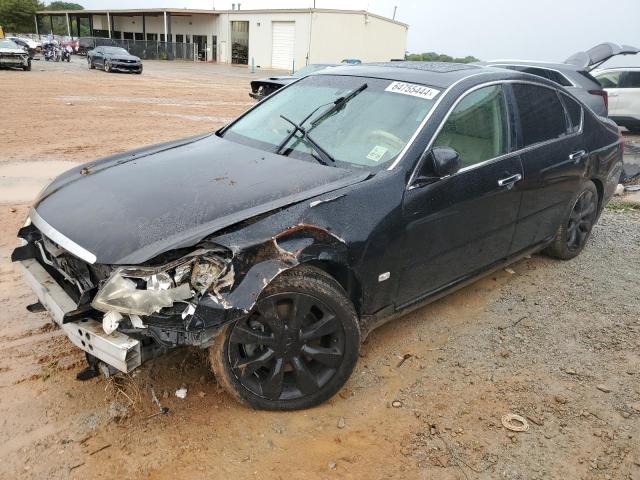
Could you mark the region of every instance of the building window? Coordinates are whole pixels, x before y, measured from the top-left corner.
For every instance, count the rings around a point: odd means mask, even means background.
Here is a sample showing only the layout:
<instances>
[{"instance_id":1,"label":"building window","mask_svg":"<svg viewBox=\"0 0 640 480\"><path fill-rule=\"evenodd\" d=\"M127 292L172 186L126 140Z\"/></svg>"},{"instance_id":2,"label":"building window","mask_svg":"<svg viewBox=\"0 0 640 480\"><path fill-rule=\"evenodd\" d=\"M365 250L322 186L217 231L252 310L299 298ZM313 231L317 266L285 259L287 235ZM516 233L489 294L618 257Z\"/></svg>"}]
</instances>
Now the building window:
<instances>
[{"instance_id":1,"label":"building window","mask_svg":"<svg viewBox=\"0 0 640 480\"><path fill-rule=\"evenodd\" d=\"M176 42L179 43L184 43L184 35L180 34L176 34Z\"/></svg>"}]
</instances>

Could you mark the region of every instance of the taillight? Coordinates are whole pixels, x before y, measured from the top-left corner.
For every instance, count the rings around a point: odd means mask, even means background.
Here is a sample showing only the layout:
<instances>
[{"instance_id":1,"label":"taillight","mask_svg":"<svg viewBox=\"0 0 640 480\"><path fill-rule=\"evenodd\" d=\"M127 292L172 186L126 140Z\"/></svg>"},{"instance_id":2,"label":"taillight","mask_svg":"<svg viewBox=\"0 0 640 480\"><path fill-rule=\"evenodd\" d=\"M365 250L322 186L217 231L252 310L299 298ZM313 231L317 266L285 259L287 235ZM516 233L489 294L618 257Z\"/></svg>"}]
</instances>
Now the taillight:
<instances>
[{"instance_id":1,"label":"taillight","mask_svg":"<svg viewBox=\"0 0 640 480\"><path fill-rule=\"evenodd\" d=\"M589 90L588 93L598 96L602 97L605 107L608 112L608 93L604 90Z\"/></svg>"}]
</instances>

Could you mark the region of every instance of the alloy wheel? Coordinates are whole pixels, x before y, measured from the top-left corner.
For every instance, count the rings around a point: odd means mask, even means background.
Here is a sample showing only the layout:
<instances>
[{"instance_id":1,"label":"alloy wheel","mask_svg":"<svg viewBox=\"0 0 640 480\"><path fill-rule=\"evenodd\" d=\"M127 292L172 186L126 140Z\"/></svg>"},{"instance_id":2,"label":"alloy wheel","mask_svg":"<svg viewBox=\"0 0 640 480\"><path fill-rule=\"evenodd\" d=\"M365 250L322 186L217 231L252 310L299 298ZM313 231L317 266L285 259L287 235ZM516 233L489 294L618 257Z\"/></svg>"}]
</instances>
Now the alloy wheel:
<instances>
[{"instance_id":1,"label":"alloy wheel","mask_svg":"<svg viewBox=\"0 0 640 480\"><path fill-rule=\"evenodd\" d=\"M596 206L595 196L591 190L585 190L580 196L575 203L569 218L569 222L567 228L567 247L571 250L577 250L583 247L593 226L595 218Z\"/></svg>"},{"instance_id":2,"label":"alloy wheel","mask_svg":"<svg viewBox=\"0 0 640 480\"><path fill-rule=\"evenodd\" d=\"M229 337L228 354L232 372L242 386L255 395L271 400L290 400L314 394L324 386L335 375L343 361L345 350L345 334L342 324L329 306L314 296L301 293L280 293L260 299L250 314L236 323Z\"/></svg>"}]
</instances>

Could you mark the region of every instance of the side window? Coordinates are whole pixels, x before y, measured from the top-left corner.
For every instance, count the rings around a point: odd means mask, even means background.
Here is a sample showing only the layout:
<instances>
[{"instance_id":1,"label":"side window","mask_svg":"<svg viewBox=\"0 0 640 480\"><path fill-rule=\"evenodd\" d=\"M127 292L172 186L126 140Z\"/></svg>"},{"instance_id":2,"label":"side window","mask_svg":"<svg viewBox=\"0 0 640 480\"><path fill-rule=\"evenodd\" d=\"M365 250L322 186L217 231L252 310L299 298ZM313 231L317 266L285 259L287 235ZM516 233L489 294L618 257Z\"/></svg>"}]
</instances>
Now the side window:
<instances>
[{"instance_id":1,"label":"side window","mask_svg":"<svg viewBox=\"0 0 640 480\"><path fill-rule=\"evenodd\" d=\"M596 75L596 78L603 88L618 88L620 81L620 76L621 72L609 72Z\"/></svg>"},{"instance_id":2,"label":"side window","mask_svg":"<svg viewBox=\"0 0 640 480\"><path fill-rule=\"evenodd\" d=\"M494 85L479 89L465 96L457 105L450 114L434 143L434 146L445 146L453 148L459 153L463 168L507 153L509 144L509 133L507 112L502 85Z\"/></svg>"},{"instance_id":3,"label":"side window","mask_svg":"<svg viewBox=\"0 0 640 480\"><path fill-rule=\"evenodd\" d=\"M582 120L582 108L580 104L573 99L568 96L563 94L561 97L567 112L570 124L567 130L567 134L577 133L580 129L581 124Z\"/></svg>"},{"instance_id":4,"label":"side window","mask_svg":"<svg viewBox=\"0 0 640 480\"><path fill-rule=\"evenodd\" d=\"M620 88L640 88L640 71L627 71L622 73L621 78L620 84Z\"/></svg>"},{"instance_id":5,"label":"side window","mask_svg":"<svg viewBox=\"0 0 640 480\"><path fill-rule=\"evenodd\" d=\"M565 113L562 105L555 90L550 88L527 84L514 84L513 89L519 114L524 147L538 143L558 138L566 134L567 127Z\"/></svg>"}]
</instances>

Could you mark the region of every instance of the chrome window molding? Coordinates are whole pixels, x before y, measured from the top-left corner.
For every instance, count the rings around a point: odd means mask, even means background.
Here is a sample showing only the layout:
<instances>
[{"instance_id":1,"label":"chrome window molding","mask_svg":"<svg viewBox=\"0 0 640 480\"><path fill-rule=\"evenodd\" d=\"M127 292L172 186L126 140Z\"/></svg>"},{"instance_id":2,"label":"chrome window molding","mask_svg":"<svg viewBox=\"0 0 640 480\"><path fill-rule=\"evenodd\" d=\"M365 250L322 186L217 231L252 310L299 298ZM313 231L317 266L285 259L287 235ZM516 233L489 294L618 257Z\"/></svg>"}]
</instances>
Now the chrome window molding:
<instances>
[{"instance_id":1,"label":"chrome window molding","mask_svg":"<svg viewBox=\"0 0 640 480\"><path fill-rule=\"evenodd\" d=\"M525 64L513 63L506 62L504 63L491 63L486 66L493 67L505 67L512 66L516 67L533 68L539 68L537 69L552 71L562 76L570 85L566 86L560 85L563 87L579 87L569 78L561 71L556 69L543 66L529 65ZM536 76L538 75L526 72L518 71L519 73L523 73ZM551 81L553 80L545 79Z\"/></svg>"},{"instance_id":2,"label":"chrome window molding","mask_svg":"<svg viewBox=\"0 0 640 480\"><path fill-rule=\"evenodd\" d=\"M424 128L427 123L441 102L454 87L463 81L475 76L488 73L485 70L465 77L458 80L445 89L441 94L420 124L414 133L387 170L393 170L398 165Z\"/></svg>"},{"instance_id":3,"label":"chrome window molding","mask_svg":"<svg viewBox=\"0 0 640 480\"><path fill-rule=\"evenodd\" d=\"M543 87L568 96L573 99L569 94L560 90L561 86L557 87L529 80L508 80L504 79L487 82L473 86L461 94L451 106L440 123L430 140L422 155L429 151L433 146L433 144L443 128L449 117L458 104L469 94L481 88L498 84L529 84ZM443 178L448 178L452 176L460 174L515 155L520 155L534 149L538 148L582 134L584 125L584 108L582 108L582 103L578 101L578 103L581 107L581 122L579 130L576 132L542 142L539 142L505 154L482 161L475 164L464 167L454 174ZM414 189L413 182L422 163L421 160L415 167L411 175L406 188L408 190Z\"/></svg>"},{"instance_id":4,"label":"chrome window molding","mask_svg":"<svg viewBox=\"0 0 640 480\"><path fill-rule=\"evenodd\" d=\"M40 216L34 208L30 209L29 218L42 234L70 253L83 260L91 264L95 263L97 259L95 255L65 236L50 225Z\"/></svg>"}]
</instances>

